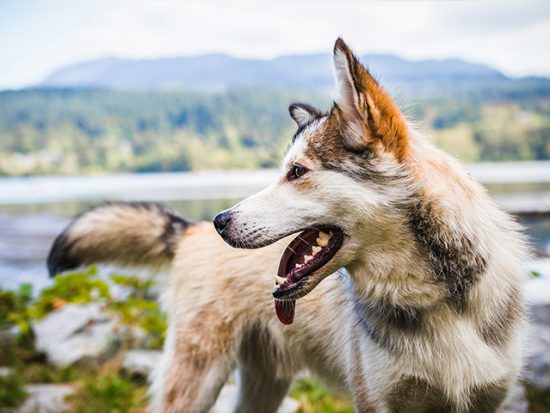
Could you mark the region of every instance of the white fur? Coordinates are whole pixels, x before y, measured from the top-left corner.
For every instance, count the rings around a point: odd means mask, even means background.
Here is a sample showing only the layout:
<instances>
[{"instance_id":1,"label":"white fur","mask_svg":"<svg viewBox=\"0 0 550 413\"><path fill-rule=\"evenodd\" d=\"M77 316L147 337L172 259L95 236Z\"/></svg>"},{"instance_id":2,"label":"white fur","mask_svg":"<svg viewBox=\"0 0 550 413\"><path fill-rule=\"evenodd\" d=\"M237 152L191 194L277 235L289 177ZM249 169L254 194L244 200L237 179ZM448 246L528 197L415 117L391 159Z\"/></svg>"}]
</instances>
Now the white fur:
<instances>
[{"instance_id":1,"label":"white fur","mask_svg":"<svg viewBox=\"0 0 550 413\"><path fill-rule=\"evenodd\" d=\"M291 115L298 125L300 127L304 126L305 125L315 119L315 115L301 106L293 106L291 110Z\"/></svg>"},{"instance_id":2,"label":"white fur","mask_svg":"<svg viewBox=\"0 0 550 413\"><path fill-rule=\"evenodd\" d=\"M443 388L448 399L465 409L471 388L516 376L520 368L521 328L503 349L490 346L482 340L476 327L494 311L489 303L501 300L510 287L519 285L525 273L519 261L525 252L522 242L515 235L516 228L506 215L497 210L493 202L478 185L473 182L456 162L420 138L414 138L413 142L422 155L417 161L425 163L424 157L433 158L448 166L457 179L471 190L473 198L458 202L452 200L459 195L443 179L435 180L428 195L440 198L449 228L473 235L490 263L482 279L472 290L471 297L478 303L473 305L480 313L457 321L447 308L433 314L433 322L437 337L420 336L397 356L388 354L374 343L367 341L362 343L362 360L342 361L345 370L353 369L353 363L361 362L372 393L380 395L379 411L384 411L383 396L389 384L399 377L412 376ZM343 265L348 270L353 292L366 299L383 300L398 305L406 305L411 302L427 307L440 305L445 296L445 289L431 281L430 269L417 247L416 241L406 221L392 213L392 204L410 196L412 189L424 183L403 180L401 184L380 188L370 182L360 183L340 173L314 168L308 174L317 183L312 190L306 192L295 189L292 183L280 181L235 206L235 225L241 229L244 222L261 229L262 243L316 224L335 223L350 236L330 263L318 271L327 276ZM314 134L319 125L312 125L296 142L285 157L285 171L295 162L304 161L309 135ZM388 173L398 174L402 171L394 158L388 155L380 160L378 167ZM340 321L351 324L344 328L353 329L353 317ZM338 343L335 339L331 344L337 353ZM250 241L244 232L241 237Z\"/></svg>"},{"instance_id":3,"label":"white fur","mask_svg":"<svg viewBox=\"0 0 550 413\"><path fill-rule=\"evenodd\" d=\"M360 111L360 107L359 96L354 86L349 67L349 62L347 56L343 50L337 48L334 53L333 59L333 63L336 85L335 102L341 109L346 122L346 132L345 136L350 147L359 147L363 144L364 138L364 133L362 125L363 120Z\"/></svg>"}]
</instances>

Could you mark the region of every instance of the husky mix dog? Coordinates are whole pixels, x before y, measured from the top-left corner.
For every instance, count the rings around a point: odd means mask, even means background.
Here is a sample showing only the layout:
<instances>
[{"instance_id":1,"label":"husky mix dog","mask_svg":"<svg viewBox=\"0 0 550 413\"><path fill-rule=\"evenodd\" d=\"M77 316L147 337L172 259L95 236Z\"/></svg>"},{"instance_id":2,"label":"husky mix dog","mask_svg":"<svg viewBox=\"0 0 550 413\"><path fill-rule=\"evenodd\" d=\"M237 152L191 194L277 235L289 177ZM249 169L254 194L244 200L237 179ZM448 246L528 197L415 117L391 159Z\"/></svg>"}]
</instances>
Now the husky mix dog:
<instances>
[{"instance_id":1,"label":"husky mix dog","mask_svg":"<svg viewBox=\"0 0 550 413\"><path fill-rule=\"evenodd\" d=\"M298 371L308 370L333 389L350 394L357 412L493 412L499 409L521 369L523 314L521 284L526 275L522 263L527 251L519 226L507 215L498 209L482 187L473 181L456 161L436 148L412 129L390 96L367 71L341 39L336 40L333 57L338 96L327 114L306 104L291 104L290 113L298 127L284 161L279 181L216 216L213 223L190 223L162 205L142 203L113 203L82 213L54 242L48 261L51 274L95 262L157 266L171 263L170 287L165 298L169 314L169 328L162 358L151 387L153 412L209 412L232 370L238 368L239 397L235 412L276 412Z\"/></svg>"}]
</instances>

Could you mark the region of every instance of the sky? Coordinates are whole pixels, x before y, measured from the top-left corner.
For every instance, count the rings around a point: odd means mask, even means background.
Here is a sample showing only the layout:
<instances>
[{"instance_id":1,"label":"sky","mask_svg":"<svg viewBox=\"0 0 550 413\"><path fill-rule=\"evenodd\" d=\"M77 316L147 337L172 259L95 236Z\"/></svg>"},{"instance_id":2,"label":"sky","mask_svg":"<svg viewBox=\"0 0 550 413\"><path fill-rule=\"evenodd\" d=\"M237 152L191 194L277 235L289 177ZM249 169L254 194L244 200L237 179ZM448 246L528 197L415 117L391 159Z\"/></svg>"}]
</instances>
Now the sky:
<instances>
[{"instance_id":1,"label":"sky","mask_svg":"<svg viewBox=\"0 0 550 413\"><path fill-rule=\"evenodd\" d=\"M540 0L352 1L302 0L255 1L159 0L0 0L0 89L25 87L37 83L59 68L69 64L110 56L125 57L137 59L221 52L240 57L270 58L284 54L330 52L336 37L341 36L361 55L371 53L394 53L412 59L457 57L492 66L511 76L537 75L550 76L550 0Z\"/></svg>"}]
</instances>

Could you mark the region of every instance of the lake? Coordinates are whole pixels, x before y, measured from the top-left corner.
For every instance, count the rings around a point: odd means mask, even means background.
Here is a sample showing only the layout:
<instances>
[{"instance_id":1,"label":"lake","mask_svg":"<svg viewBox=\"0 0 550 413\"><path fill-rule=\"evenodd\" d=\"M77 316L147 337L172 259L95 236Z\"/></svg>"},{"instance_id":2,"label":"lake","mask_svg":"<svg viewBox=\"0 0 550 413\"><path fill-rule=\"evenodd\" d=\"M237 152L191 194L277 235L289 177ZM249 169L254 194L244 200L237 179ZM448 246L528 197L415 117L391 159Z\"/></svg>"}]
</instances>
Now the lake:
<instances>
[{"instance_id":1,"label":"lake","mask_svg":"<svg viewBox=\"0 0 550 413\"><path fill-rule=\"evenodd\" d=\"M275 180L280 172L273 170L247 171L196 173L130 174L107 176L7 178L0 179L0 288L16 288L21 282L30 282L38 289L49 284L45 263L48 250L54 238L70 222L70 217L105 200L142 200L163 202L177 209L187 218L194 221L211 219L216 213L231 206L241 199L259 190ZM517 214L521 222L525 225L533 243L538 257L550 257L550 162L474 164L468 166L470 173L485 185L501 206Z\"/></svg>"}]
</instances>

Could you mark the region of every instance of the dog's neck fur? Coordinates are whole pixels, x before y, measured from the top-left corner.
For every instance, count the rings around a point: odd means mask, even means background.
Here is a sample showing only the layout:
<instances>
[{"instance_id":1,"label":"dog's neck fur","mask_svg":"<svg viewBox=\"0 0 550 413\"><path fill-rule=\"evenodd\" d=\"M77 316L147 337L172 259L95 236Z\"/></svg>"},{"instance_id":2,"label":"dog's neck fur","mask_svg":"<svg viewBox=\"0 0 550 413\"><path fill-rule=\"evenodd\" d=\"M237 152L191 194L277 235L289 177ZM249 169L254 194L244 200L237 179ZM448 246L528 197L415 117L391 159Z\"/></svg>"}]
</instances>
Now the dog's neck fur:
<instances>
[{"instance_id":1,"label":"dog's neck fur","mask_svg":"<svg viewBox=\"0 0 550 413\"><path fill-rule=\"evenodd\" d=\"M348 266L347 289L351 299L355 321L368 339L394 359L403 361L402 369L409 365L409 375L427 381L456 403L467 403L479 380L490 381L497 377L514 377L513 369L519 369L519 365L503 367L496 357L503 348L514 348L519 336L522 309L520 289L521 260L524 250L520 237L504 236L511 231L518 232L515 223L497 209L482 188L474 182L446 154L428 155L436 149L426 142L410 150L414 160L407 168L407 173L416 175L413 181L420 184L410 190L396 215L382 219L379 228L364 227L365 239L376 239L365 247L361 256ZM475 353L477 358L466 366L459 356L465 353ZM428 156L438 162L424 162Z\"/></svg>"},{"instance_id":2,"label":"dog's neck fur","mask_svg":"<svg viewBox=\"0 0 550 413\"><path fill-rule=\"evenodd\" d=\"M473 222L468 222L472 217L463 216L459 221L460 209L469 208L468 204L473 193L479 190L472 181L468 182L455 171L446 156L439 154L440 164L424 161L424 152L434 150L430 145L422 144L418 149L411 144L411 158L402 168L402 176L397 186L407 189L397 194L398 199L390 199L396 212L384 211L376 215L376 226L366 224L364 230L366 235L363 256L357 260L357 265L351 264L349 270L356 282L357 293L371 300L382 301L398 306L404 306L413 303L421 307L428 307L446 297L458 302L453 305L462 310L467 280L474 280L477 273L483 272L483 263L486 247L481 244ZM384 284L388 285L387 291L370 289ZM410 262L421 262L425 264L415 268L409 267Z\"/></svg>"},{"instance_id":3,"label":"dog's neck fur","mask_svg":"<svg viewBox=\"0 0 550 413\"><path fill-rule=\"evenodd\" d=\"M412 138L409 163L405 167L405 173L415 177L409 181L418 183L404 197L397 209L399 213L386 219L392 223L381 221L381 226L364 228L369 243L361 257L347 267L352 279L354 300L359 304L357 308L369 314L372 322L377 323L373 318L393 319L393 324L407 324L406 329L421 322L428 322L430 313L445 313L456 317L487 307L480 300L494 301L501 293L502 286L495 283L481 295L471 293L487 271L487 262L494 243L487 241L487 229L491 229L493 237L498 237L499 229L490 222L482 222L473 205L486 205L488 209L493 207L492 202L481 187L471 180L452 159L422 140ZM412 268L409 263L423 263ZM513 255L518 255L518 251L507 251ZM513 280L503 280L510 283L514 284Z\"/></svg>"}]
</instances>

